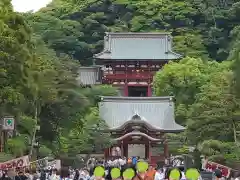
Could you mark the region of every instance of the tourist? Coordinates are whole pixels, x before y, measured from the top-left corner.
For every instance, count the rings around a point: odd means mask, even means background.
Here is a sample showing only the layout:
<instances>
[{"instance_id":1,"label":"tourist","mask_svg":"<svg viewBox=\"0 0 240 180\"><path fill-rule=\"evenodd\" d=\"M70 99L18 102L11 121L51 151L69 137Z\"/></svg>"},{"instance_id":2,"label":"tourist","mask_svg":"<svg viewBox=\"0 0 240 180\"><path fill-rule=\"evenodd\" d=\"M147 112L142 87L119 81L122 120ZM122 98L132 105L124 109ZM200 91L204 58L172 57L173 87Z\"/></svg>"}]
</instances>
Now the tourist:
<instances>
[{"instance_id":1,"label":"tourist","mask_svg":"<svg viewBox=\"0 0 240 180\"><path fill-rule=\"evenodd\" d=\"M8 176L8 172L7 171L3 171L2 174L1 178L0 179L1 180L10 180L12 179Z\"/></svg>"},{"instance_id":2,"label":"tourist","mask_svg":"<svg viewBox=\"0 0 240 180\"><path fill-rule=\"evenodd\" d=\"M29 180L33 180L33 176L30 172L29 169L26 169L25 171L25 175L28 179Z\"/></svg>"},{"instance_id":3,"label":"tourist","mask_svg":"<svg viewBox=\"0 0 240 180\"><path fill-rule=\"evenodd\" d=\"M133 169L135 174L134 173L134 177L137 173L136 170L136 166L135 166L132 164L126 164L122 167L121 172L122 176L124 172L126 169ZM133 179L129 179L125 177L121 177L124 179L122 180L131 180Z\"/></svg>"},{"instance_id":4,"label":"tourist","mask_svg":"<svg viewBox=\"0 0 240 180\"><path fill-rule=\"evenodd\" d=\"M216 169L213 174L214 175L214 179L217 180L221 180L222 178L222 173L220 169Z\"/></svg>"},{"instance_id":5,"label":"tourist","mask_svg":"<svg viewBox=\"0 0 240 180\"><path fill-rule=\"evenodd\" d=\"M90 179L90 175L88 169L85 168L80 171L80 176L79 177L84 180L89 180Z\"/></svg>"},{"instance_id":6,"label":"tourist","mask_svg":"<svg viewBox=\"0 0 240 180\"><path fill-rule=\"evenodd\" d=\"M122 157L124 158L119 158L120 167L122 168L126 163L126 157Z\"/></svg>"},{"instance_id":7,"label":"tourist","mask_svg":"<svg viewBox=\"0 0 240 180\"><path fill-rule=\"evenodd\" d=\"M156 174L155 172L154 180L164 180L165 178L165 176L163 168L162 169L159 165L157 168Z\"/></svg>"},{"instance_id":8,"label":"tourist","mask_svg":"<svg viewBox=\"0 0 240 180\"><path fill-rule=\"evenodd\" d=\"M173 180L170 178L170 174L173 169L176 169L174 168L167 168L165 172L165 176L164 174L166 180ZM180 175L179 179L182 179L182 174L180 170L178 169Z\"/></svg>"},{"instance_id":9,"label":"tourist","mask_svg":"<svg viewBox=\"0 0 240 180\"><path fill-rule=\"evenodd\" d=\"M157 171L153 168L154 167L150 165L146 173L146 176L152 178L150 179L154 179L156 172Z\"/></svg>"},{"instance_id":10,"label":"tourist","mask_svg":"<svg viewBox=\"0 0 240 180\"><path fill-rule=\"evenodd\" d=\"M179 166L178 168L181 172L181 176L182 174L181 180L186 180L186 178L184 170L184 166Z\"/></svg>"},{"instance_id":11,"label":"tourist","mask_svg":"<svg viewBox=\"0 0 240 180\"><path fill-rule=\"evenodd\" d=\"M137 173L133 179L134 180L154 180L154 176L152 174L152 167L150 167L148 172L148 170L147 170L143 172L141 172L137 171Z\"/></svg>"},{"instance_id":12,"label":"tourist","mask_svg":"<svg viewBox=\"0 0 240 180\"><path fill-rule=\"evenodd\" d=\"M60 174L60 179L63 180L72 180L70 177L70 172L68 168L62 168Z\"/></svg>"},{"instance_id":13,"label":"tourist","mask_svg":"<svg viewBox=\"0 0 240 180\"><path fill-rule=\"evenodd\" d=\"M19 171L17 176L15 176L15 180L26 180L29 178L24 174L23 170L21 170Z\"/></svg>"},{"instance_id":14,"label":"tourist","mask_svg":"<svg viewBox=\"0 0 240 180\"><path fill-rule=\"evenodd\" d=\"M235 180L240 180L240 171L236 173L235 176Z\"/></svg>"},{"instance_id":15,"label":"tourist","mask_svg":"<svg viewBox=\"0 0 240 180\"><path fill-rule=\"evenodd\" d=\"M132 164L136 165L138 161L138 158L136 157L132 157Z\"/></svg>"},{"instance_id":16,"label":"tourist","mask_svg":"<svg viewBox=\"0 0 240 180\"><path fill-rule=\"evenodd\" d=\"M96 167L97 167L99 166L95 166L91 171L90 169L90 177L91 175L90 180L105 180L105 175L106 175L104 172L103 176L99 177L95 177L94 175L94 171ZM102 166L103 168L105 167L103 166Z\"/></svg>"},{"instance_id":17,"label":"tourist","mask_svg":"<svg viewBox=\"0 0 240 180\"><path fill-rule=\"evenodd\" d=\"M79 170L77 169L76 168L74 175L73 180L79 180L80 174Z\"/></svg>"},{"instance_id":18,"label":"tourist","mask_svg":"<svg viewBox=\"0 0 240 180\"><path fill-rule=\"evenodd\" d=\"M128 158L127 164L128 162L128 164L132 164L132 158Z\"/></svg>"},{"instance_id":19,"label":"tourist","mask_svg":"<svg viewBox=\"0 0 240 180\"><path fill-rule=\"evenodd\" d=\"M53 169L51 175L50 174L49 180L59 180L60 178L57 174L57 169Z\"/></svg>"},{"instance_id":20,"label":"tourist","mask_svg":"<svg viewBox=\"0 0 240 180\"><path fill-rule=\"evenodd\" d=\"M7 172L7 176L11 178L11 179L15 179L14 178L16 175L16 173L14 169L9 169Z\"/></svg>"}]
</instances>

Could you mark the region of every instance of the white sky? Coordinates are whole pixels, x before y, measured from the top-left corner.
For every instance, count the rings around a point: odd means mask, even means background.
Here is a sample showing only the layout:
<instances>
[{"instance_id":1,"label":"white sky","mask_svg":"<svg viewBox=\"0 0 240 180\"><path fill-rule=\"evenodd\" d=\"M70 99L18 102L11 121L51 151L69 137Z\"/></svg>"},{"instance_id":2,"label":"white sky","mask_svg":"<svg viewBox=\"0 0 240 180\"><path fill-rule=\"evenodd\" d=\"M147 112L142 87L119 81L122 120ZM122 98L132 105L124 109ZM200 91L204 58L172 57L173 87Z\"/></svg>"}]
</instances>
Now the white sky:
<instances>
[{"instance_id":1,"label":"white sky","mask_svg":"<svg viewBox=\"0 0 240 180\"><path fill-rule=\"evenodd\" d=\"M33 10L34 12L39 10L40 8L44 7L53 0L12 0L12 3L15 11L21 12L25 12Z\"/></svg>"}]
</instances>

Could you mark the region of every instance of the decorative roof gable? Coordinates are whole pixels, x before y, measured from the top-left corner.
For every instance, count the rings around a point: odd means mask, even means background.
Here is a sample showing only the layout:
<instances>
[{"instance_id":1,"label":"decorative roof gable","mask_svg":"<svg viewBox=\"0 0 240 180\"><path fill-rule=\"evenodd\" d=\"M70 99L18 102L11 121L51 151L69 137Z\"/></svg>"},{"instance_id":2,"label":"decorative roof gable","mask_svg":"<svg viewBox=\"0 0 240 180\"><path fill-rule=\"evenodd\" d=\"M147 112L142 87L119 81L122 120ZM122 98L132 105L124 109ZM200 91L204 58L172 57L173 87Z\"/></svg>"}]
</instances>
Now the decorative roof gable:
<instances>
[{"instance_id":1,"label":"decorative roof gable","mask_svg":"<svg viewBox=\"0 0 240 180\"><path fill-rule=\"evenodd\" d=\"M172 51L172 36L168 33L106 33L104 40L104 50L98 54L93 55L97 59L105 59L126 60L171 60L178 59L182 57L181 55Z\"/></svg>"},{"instance_id":2,"label":"decorative roof gable","mask_svg":"<svg viewBox=\"0 0 240 180\"><path fill-rule=\"evenodd\" d=\"M179 125L175 122L174 109L174 104L171 97L102 97L102 101L99 104L99 108L100 116L108 125L110 129L118 129L124 126L126 123L134 121L134 122L139 121L139 123L145 122L147 124L154 130L159 131L170 132L174 132L183 131L185 128ZM134 113L137 111L139 114Z\"/></svg>"}]
</instances>

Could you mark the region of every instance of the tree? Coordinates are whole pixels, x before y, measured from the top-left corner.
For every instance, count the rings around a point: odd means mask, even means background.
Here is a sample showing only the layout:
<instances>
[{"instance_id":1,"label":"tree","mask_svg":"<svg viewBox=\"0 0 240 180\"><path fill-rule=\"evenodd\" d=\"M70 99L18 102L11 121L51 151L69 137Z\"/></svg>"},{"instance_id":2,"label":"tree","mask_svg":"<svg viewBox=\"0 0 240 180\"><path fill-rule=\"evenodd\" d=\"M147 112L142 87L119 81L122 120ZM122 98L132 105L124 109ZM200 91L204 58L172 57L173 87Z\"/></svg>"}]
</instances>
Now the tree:
<instances>
[{"instance_id":1,"label":"tree","mask_svg":"<svg viewBox=\"0 0 240 180\"><path fill-rule=\"evenodd\" d=\"M191 106L188 126L189 134L190 141L195 143L200 142L203 140L214 139L224 141L228 141L235 142L236 140L235 134L236 130L236 125L234 119L234 113L238 106L235 102L235 96L231 90L232 72L226 69L220 72L215 72L214 77L211 78L209 82L202 86L201 91L196 97L195 103ZM201 130L198 128L201 127Z\"/></svg>"},{"instance_id":2,"label":"tree","mask_svg":"<svg viewBox=\"0 0 240 180\"><path fill-rule=\"evenodd\" d=\"M184 125L188 116L190 106L194 103L196 99L196 95L201 91L201 87L208 82L211 78L211 74L218 70L220 72L225 68L220 66L217 62L204 62L200 59L197 59L188 57L183 59L179 62L171 62L163 67L162 71L159 71L156 75L154 81L154 91L157 96L165 96L173 95L176 100L176 121Z\"/></svg>"},{"instance_id":3,"label":"tree","mask_svg":"<svg viewBox=\"0 0 240 180\"><path fill-rule=\"evenodd\" d=\"M238 140L237 133L240 127L240 123L236 119L236 114L239 110L239 102L235 92L233 84L234 78L231 68L233 63L230 61L222 63L212 62L203 62L201 59L185 58L178 62L172 62L164 66L163 70L158 72L154 81L154 89L157 95L174 95L176 99L176 120L187 127L186 134L180 134L187 139L187 144L199 147L200 152L215 160L217 158L223 162L228 162L228 163L234 159L236 160L240 157L237 154L236 149ZM221 146L221 151L217 146Z\"/></svg>"}]
</instances>

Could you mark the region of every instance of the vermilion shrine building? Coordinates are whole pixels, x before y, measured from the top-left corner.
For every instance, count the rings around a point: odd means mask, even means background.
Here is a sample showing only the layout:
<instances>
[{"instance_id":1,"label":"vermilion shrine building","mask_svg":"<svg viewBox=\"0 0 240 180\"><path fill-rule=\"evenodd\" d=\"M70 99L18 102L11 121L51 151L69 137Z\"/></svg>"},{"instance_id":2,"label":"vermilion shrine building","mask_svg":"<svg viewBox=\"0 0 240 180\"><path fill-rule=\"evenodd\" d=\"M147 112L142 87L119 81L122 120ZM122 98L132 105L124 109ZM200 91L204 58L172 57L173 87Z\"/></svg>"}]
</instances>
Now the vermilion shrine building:
<instances>
[{"instance_id":1,"label":"vermilion shrine building","mask_svg":"<svg viewBox=\"0 0 240 180\"><path fill-rule=\"evenodd\" d=\"M106 33L104 40L104 50L98 54L94 55L96 66L88 67L81 67L79 71L79 82L84 85L105 84L110 84L119 88L119 96L115 97L103 97L99 105L100 117L105 120L113 137L117 143L118 150L120 150L120 155L128 157L134 156L138 156L149 159L153 163L168 157L168 146L164 133L182 132L185 128L175 123L174 115L174 103L172 97L152 97L152 83L154 74L158 71L170 60L178 60L182 56L172 51L172 38L170 34L166 33ZM107 157L112 156L112 151L110 147L105 153Z\"/></svg>"}]
</instances>

